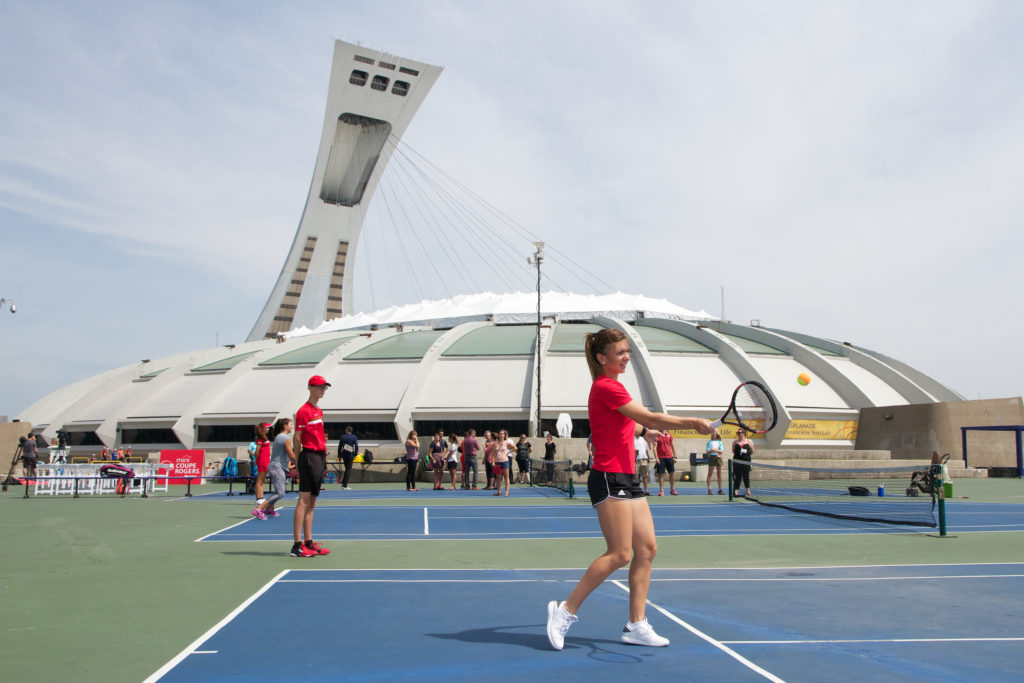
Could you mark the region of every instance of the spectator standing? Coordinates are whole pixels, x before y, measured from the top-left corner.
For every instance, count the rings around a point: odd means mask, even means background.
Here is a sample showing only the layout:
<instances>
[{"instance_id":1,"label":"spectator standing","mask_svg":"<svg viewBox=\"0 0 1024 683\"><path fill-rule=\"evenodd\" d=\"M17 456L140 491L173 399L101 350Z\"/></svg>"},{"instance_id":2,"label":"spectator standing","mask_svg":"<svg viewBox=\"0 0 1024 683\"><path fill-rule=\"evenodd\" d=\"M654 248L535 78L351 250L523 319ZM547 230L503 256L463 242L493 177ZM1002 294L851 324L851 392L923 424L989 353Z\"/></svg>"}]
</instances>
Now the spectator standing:
<instances>
[{"instance_id":1,"label":"spectator standing","mask_svg":"<svg viewBox=\"0 0 1024 683\"><path fill-rule=\"evenodd\" d=\"M309 396L307 402L300 407L295 417L295 431L293 439L293 449L298 446L297 469L299 476L299 496L294 512L292 557L309 557L329 554L330 550L321 546L312 539L312 525L316 503L321 490L326 469L326 437L323 419L323 412L318 403L331 385L322 376L314 375L307 382Z\"/></svg>"},{"instance_id":2,"label":"spectator standing","mask_svg":"<svg viewBox=\"0 0 1024 683\"><path fill-rule=\"evenodd\" d=\"M708 462L708 470L706 483L707 487L707 494L712 495L711 481L713 472L717 471L718 494L723 494L722 483L722 461L723 445L720 434L717 430L714 429L706 445L706 455Z\"/></svg>"},{"instance_id":3,"label":"spectator standing","mask_svg":"<svg viewBox=\"0 0 1024 683\"><path fill-rule=\"evenodd\" d=\"M450 490L456 490L456 484L455 482L457 473L459 450L459 442L456 434L452 434L448 443L447 458L447 468L451 477L451 485ZM442 483L443 485L443 476Z\"/></svg>"},{"instance_id":4,"label":"spectator standing","mask_svg":"<svg viewBox=\"0 0 1024 683\"><path fill-rule=\"evenodd\" d=\"M522 484L531 484L530 473L530 459L532 452L532 447L525 434L521 434L519 440L516 444L516 461L518 468L518 476L517 483Z\"/></svg>"},{"instance_id":5,"label":"spectator standing","mask_svg":"<svg viewBox=\"0 0 1024 683\"><path fill-rule=\"evenodd\" d=\"M742 428L738 428L737 437L732 444L733 460L738 462L733 462L733 479L734 495L738 496L742 484L745 490L745 495L751 495L749 479L750 466L742 463L751 461L754 450L753 443L747 439L746 431Z\"/></svg>"},{"instance_id":6,"label":"spectator standing","mask_svg":"<svg viewBox=\"0 0 1024 683\"><path fill-rule=\"evenodd\" d=\"M636 457L636 474L642 487L645 496L650 496L648 483L649 475L649 457L647 440L643 437L637 436L634 441Z\"/></svg>"},{"instance_id":7,"label":"spectator standing","mask_svg":"<svg viewBox=\"0 0 1024 683\"><path fill-rule=\"evenodd\" d=\"M354 433L352 426L346 426L345 431L339 442L339 451L338 456L344 466L344 472L342 482L342 490L351 490L349 486L350 476L355 456L358 452L358 440Z\"/></svg>"},{"instance_id":8,"label":"spectator standing","mask_svg":"<svg viewBox=\"0 0 1024 683\"><path fill-rule=\"evenodd\" d=\"M669 475L670 495L679 495L674 487L674 467L676 454L675 450L674 439L669 431L663 431L656 441L656 453L657 457L656 472L659 488L658 496L664 496L663 490L664 478L666 471Z\"/></svg>"},{"instance_id":9,"label":"spectator standing","mask_svg":"<svg viewBox=\"0 0 1024 683\"><path fill-rule=\"evenodd\" d=\"M495 447L494 457L495 489L495 496L501 495L501 489L503 483L504 485L506 498L509 494L510 484L510 465L509 454L515 451L515 443L509 438L506 430L500 430Z\"/></svg>"},{"instance_id":10,"label":"spectator standing","mask_svg":"<svg viewBox=\"0 0 1024 683\"><path fill-rule=\"evenodd\" d=\"M487 430L485 433L484 460L487 483L485 490L493 490L495 480L494 461L496 444L491 431Z\"/></svg>"},{"instance_id":11,"label":"spectator standing","mask_svg":"<svg viewBox=\"0 0 1024 683\"><path fill-rule=\"evenodd\" d=\"M35 435L30 432L21 444L21 456L23 468L23 476L27 479L34 479L36 475L36 471L38 460L38 452L37 443Z\"/></svg>"},{"instance_id":12,"label":"spectator standing","mask_svg":"<svg viewBox=\"0 0 1024 683\"><path fill-rule=\"evenodd\" d=\"M416 472L418 465L420 444L419 446L418 435L415 430L411 430L408 434L405 443L406 452L405 461L407 467L406 480L406 491L417 491L416 484Z\"/></svg>"},{"instance_id":13,"label":"spectator standing","mask_svg":"<svg viewBox=\"0 0 1024 683\"><path fill-rule=\"evenodd\" d=\"M463 475L463 487L467 489L478 490L477 481L478 472L477 455L480 445L476 438L475 430L471 429L466 432L465 437L462 443L464 460ZM472 481L470 483L469 472L472 468Z\"/></svg>"},{"instance_id":14,"label":"spectator standing","mask_svg":"<svg viewBox=\"0 0 1024 683\"><path fill-rule=\"evenodd\" d=\"M442 433L439 431L435 433L431 442L428 446L428 453L430 465L433 473L433 490L439 490L442 488L445 459L445 454L447 445L442 438Z\"/></svg>"},{"instance_id":15,"label":"spectator standing","mask_svg":"<svg viewBox=\"0 0 1024 683\"><path fill-rule=\"evenodd\" d=\"M554 467L553 460L554 462L557 449L557 445L554 441L551 433L547 433L544 448L545 446L544 460L549 462L545 466L547 478L547 484L551 484L553 479Z\"/></svg>"}]
</instances>

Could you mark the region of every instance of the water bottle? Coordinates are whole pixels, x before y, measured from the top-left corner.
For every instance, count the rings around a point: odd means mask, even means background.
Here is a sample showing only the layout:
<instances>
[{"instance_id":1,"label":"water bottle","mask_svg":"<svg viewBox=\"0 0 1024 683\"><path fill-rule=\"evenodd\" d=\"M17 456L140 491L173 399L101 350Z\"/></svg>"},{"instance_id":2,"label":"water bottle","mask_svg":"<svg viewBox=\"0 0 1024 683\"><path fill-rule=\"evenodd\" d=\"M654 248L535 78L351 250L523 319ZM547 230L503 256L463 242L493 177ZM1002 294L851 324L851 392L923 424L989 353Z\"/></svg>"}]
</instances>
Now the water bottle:
<instances>
[{"instance_id":1,"label":"water bottle","mask_svg":"<svg viewBox=\"0 0 1024 683\"><path fill-rule=\"evenodd\" d=\"M884 486L879 485L881 486L878 486L877 493L878 497L884 497L885 489L884 491Z\"/></svg>"}]
</instances>

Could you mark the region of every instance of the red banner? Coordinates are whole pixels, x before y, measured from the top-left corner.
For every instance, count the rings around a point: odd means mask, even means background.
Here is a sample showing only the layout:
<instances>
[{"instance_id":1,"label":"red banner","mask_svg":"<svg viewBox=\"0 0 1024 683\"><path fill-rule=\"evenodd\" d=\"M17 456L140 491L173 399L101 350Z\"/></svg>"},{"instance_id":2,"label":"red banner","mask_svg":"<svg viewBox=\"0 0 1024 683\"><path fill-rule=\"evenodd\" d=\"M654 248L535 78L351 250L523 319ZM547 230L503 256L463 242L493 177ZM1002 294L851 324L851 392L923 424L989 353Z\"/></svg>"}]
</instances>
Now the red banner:
<instances>
[{"instance_id":1,"label":"red banner","mask_svg":"<svg viewBox=\"0 0 1024 683\"><path fill-rule=\"evenodd\" d=\"M187 483L202 484L204 458L205 454L204 450L160 450L160 463L167 466L171 477L169 483L174 485Z\"/></svg>"}]
</instances>

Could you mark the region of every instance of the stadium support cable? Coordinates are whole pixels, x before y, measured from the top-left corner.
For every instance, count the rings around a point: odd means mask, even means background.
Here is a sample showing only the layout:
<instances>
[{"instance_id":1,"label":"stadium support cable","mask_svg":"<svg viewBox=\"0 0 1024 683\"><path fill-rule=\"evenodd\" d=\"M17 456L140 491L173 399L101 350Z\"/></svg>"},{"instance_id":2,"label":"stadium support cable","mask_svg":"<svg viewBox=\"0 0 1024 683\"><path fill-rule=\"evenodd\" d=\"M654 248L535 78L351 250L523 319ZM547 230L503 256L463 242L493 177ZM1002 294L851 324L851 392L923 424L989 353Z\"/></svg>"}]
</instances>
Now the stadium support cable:
<instances>
[{"instance_id":1,"label":"stadium support cable","mask_svg":"<svg viewBox=\"0 0 1024 683\"><path fill-rule=\"evenodd\" d=\"M939 477L930 465L891 467L825 468L788 466L765 463L729 460L730 498L744 498L766 506L802 513L852 520L890 524L945 528L945 509L941 499L942 489ZM749 469L750 494L744 495L745 487L736 488L736 474L742 474L745 467Z\"/></svg>"}]
</instances>

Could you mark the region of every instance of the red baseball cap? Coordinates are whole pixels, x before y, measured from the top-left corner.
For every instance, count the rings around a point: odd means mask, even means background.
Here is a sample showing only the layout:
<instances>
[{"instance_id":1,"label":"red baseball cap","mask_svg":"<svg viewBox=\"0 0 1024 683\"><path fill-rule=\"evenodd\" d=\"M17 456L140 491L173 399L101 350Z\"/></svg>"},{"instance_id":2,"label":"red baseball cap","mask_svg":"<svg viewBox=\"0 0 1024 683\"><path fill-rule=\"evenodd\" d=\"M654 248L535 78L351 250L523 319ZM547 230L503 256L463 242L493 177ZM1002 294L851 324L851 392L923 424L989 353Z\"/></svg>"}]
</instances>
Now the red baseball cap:
<instances>
[{"instance_id":1,"label":"red baseball cap","mask_svg":"<svg viewBox=\"0 0 1024 683\"><path fill-rule=\"evenodd\" d=\"M326 386L330 388L331 384L327 382L325 378L319 375L314 375L308 380L307 386Z\"/></svg>"}]
</instances>

